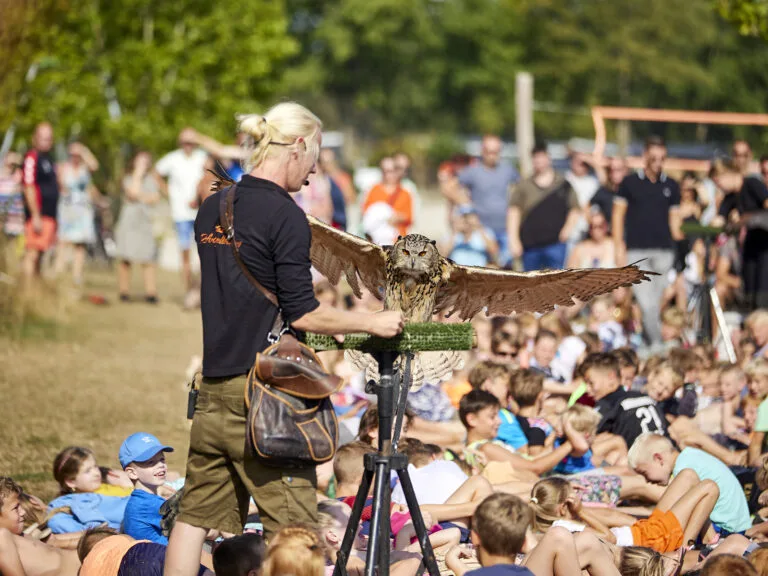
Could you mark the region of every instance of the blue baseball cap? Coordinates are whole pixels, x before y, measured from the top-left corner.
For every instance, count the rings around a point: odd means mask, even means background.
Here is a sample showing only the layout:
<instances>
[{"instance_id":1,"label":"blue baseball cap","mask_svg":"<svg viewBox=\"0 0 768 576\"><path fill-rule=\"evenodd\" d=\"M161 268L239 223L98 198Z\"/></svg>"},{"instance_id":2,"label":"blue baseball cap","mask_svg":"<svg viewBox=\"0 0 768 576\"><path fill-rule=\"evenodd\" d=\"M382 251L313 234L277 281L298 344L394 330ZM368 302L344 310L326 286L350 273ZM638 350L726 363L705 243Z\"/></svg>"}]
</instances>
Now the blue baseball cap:
<instances>
[{"instance_id":1,"label":"blue baseball cap","mask_svg":"<svg viewBox=\"0 0 768 576\"><path fill-rule=\"evenodd\" d=\"M163 444L154 436L150 434L142 432L138 432L131 435L125 439L120 448L119 453L119 461L124 470L131 462L144 462L149 460L155 456L158 452L174 452L173 448Z\"/></svg>"}]
</instances>

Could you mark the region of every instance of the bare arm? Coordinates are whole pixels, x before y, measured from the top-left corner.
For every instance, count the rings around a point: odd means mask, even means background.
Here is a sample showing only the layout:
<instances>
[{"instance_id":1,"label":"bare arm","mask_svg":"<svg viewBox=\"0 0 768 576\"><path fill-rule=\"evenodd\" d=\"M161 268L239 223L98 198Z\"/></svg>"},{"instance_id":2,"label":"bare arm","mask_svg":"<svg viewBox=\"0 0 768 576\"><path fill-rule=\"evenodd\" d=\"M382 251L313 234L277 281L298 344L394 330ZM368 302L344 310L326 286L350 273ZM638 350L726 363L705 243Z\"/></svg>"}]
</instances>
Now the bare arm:
<instances>
[{"instance_id":1,"label":"bare arm","mask_svg":"<svg viewBox=\"0 0 768 576\"><path fill-rule=\"evenodd\" d=\"M761 465L762 446L765 436L765 432L759 432L755 431L753 433L751 441L748 448L748 465L752 467L757 467Z\"/></svg>"},{"instance_id":2,"label":"bare arm","mask_svg":"<svg viewBox=\"0 0 768 576\"><path fill-rule=\"evenodd\" d=\"M616 542L616 538L609 528L589 510L582 509L578 513L579 518L602 537L606 539L614 545Z\"/></svg>"},{"instance_id":3,"label":"bare arm","mask_svg":"<svg viewBox=\"0 0 768 576\"><path fill-rule=\"evenodd\" d=\"M730 288L738 288L741 284L741 279L738 275L731 274L731 264L729 259L720 255L717 259L715 274L718 281Z\"/></svg>"},{"instance_id":4,"label":"bare arm","mask_svg":"<svg viewBox=\"0 0 768 576\"><path fill-rule=\"evenodd\" d=\"M560 446L556 448L551 452L540 456L532 460L528 460L516 454L511 452L505 448L491 443L487 443L480 447L480 451L486 455L489 461L504 461L512 463L516 469L529 471L539 475L552 469L562 460L570 454L573 448L570 442L566 441Z\"/></svg>"},{"instance_id":5,"label":"bare arm","mask_svg":"<svg viewBox=\"0 0 768 576\"><path fill-rule=\"evenodd\" d=\"M516 206L512 206L508 209L507 218L507 229L511 252L513 256L520 257L523 251L519 233L520 232L521 214L520 208Z\"/></svg>"},{"instance_id":6,"label":"bare arm","mask_svg":"<svg viewBox=\"0 0 768 576\"><path fill-rule=\"evenodd\" d=\"M99 163L97 159L93 154L88 147L81 143L78 143L78 148L82 158L87 167L90 172L96 172L99 168Z\"/></svg>"},{"instance_id":7,"label":"bare arm","mask_svg":"<svg viewBox=\"0 0 768 576\"><path fill-rule=\"evenodd\" d=\"M9 530L4 528L0 530L0 573L6 576L26 576L20 557L19 552L15 544L13 536Z\"/></svg>"},{"instance_id":8,"label":"bare arm","mask_svg":"<svg viewBox=\"0 0 768 576\"><path fill-rule=\"evenodd\" d=\"M581 258L582 244L580 241L574 248L569 256L567 263L567 268L577 268L580 266Z\"/></svg>"},{"instance_id":9,"label":"bare arm","mask_svg":"<svg viewBox=\"0 0 768 576\"><path fill-rule=\"evenodd\" d=\"M469 195L465 188L460 184L458 178L454 177L450 177L440 182L440 190L444 197L454 204L460 205L472 203Z\"/></svg>"},{"instance_id":10,"label":"bare arm","mask_svg":"<svg viewBox=\"0 0 768 576\"><path fill-rule=\"evenodd\" d=\"M574 383L565 384L550 380L545 380L543 386L543 391L546 393L561 396L570 396L578 388L578 384Z\"/></svg>"},{"instance_id":11,"label":"bare arm","mask_svg":"<svg viewBox=\"0 0 768 576\"><path fill-rule=\"evenodd\" d=\"M196 132L195 140L198 145L202 147L205 151L214 156L221 159L237 159L242 160L247 157L247 152L241 147L233 145L225 145L210 137L200 133Z\"/></svg>"},{"instance_id":12,"label":"bare arm","mask_svg":"<svg viewBox=\"0 0 768 576\"><path fill-rule=\"evenodd\" d=\"M566 221L561 230L559 236L561 242L567 241L570 237L581 216L582 212L580 208L572 208L568 213Z\"/></svg>"},{"instance_id":13,"label":"bare arm","mask_svg":"<svg viewBox=\"0 0 768 576\"><path fill-rule=\"evenodd\" d=\"M679 207L676 206L669 209L668 222L672 238L676 241L680 241L684 239L684 236L681 230L682 219Z\"/></svg>"},{"instance_id":14,"label":"bare arm","mask_svg":"<svg viewBox=\"0 0 768 576\"><path fill-rule=\"evenodd\" d=\"M624 240L624 230L625 218L627 210L627 203L622 199L613 203L612 220L612 234L614 243L616 262L617 266L625 266L627 263L626 246Z\"/></svg>"},{"instance_id":15,"label":"bare arm","mask_svg":"<svg viewBox=\"0 0 768 576\"><path fill-rule=\"evenodd\" d=\"M315 310L304 315L292 323L293 327L302 331L333 335L359 332L363 332L383 337L393 337L401 332L404 324L401 312L387 311L372 314L348 311L337 308L321 303Z\"/></svg>"}]
</instances>

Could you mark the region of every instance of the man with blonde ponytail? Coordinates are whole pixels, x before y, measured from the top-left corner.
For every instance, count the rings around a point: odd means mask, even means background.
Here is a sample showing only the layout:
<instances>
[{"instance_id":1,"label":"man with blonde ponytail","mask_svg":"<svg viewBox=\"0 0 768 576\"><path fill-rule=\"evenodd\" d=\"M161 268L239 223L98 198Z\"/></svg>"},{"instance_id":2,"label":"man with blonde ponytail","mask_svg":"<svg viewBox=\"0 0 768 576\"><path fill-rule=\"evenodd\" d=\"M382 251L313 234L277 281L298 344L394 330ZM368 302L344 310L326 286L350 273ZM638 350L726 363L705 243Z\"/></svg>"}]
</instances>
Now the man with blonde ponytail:
<instances>
[{"instance_id":1,"label":"man with blonde ponytail","mask_svg":"<svg viewBox=\"0 0 768 576\"><path fill-rule=\"evenodd\" d=\"M165 567L165 576L192 576L197 573L199 557L208 529L241 534L248 510L249 496L255 499L268 540L284 525L296 523L315 524L317 515L315 467L283 469L263 464L245 451L246 411L242 390L257 353L264 350L279 309L249 282L236 262L230 242L219 219L220 194L227 192L216 192L203 202L194 225L200 259L203 331L203 377L192 425L185 486L176 523L170 537ZM362 332L389 338L401 332L404 320L400 312L361 313L341 310L318 302L314 296L310 267L311 232L305 215L289 194L298 192L315 168L321 144L321 122L313 113L297 103L280 103L263 115L242 116L239 129L248 136L246 170L234 193L234 240L247 271L277 298L282 317L294 330L334 334Z\"/></svg>"}]
</instances>

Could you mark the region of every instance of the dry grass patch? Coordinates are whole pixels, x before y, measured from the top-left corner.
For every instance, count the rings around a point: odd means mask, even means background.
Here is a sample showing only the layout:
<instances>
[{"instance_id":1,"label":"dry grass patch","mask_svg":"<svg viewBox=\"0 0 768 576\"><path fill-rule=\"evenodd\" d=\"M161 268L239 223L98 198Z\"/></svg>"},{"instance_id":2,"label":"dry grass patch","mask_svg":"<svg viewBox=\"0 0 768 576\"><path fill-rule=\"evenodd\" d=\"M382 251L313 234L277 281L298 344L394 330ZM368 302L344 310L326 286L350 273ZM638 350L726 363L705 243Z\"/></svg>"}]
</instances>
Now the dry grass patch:
<instances>
[{"instance_id":1,"label":"dry grass patch","mask_svg":"<svg viewBox=\"0 0 768 576\"><path fill-rule=\"evenodd\" d=\"M177 449L168 458L170 468L183 472L188 444L184 374L192 355L201 353L202 337L199 312L183 312L173 297L178 291L178 276L171 274L160 274L161 303L156 306L140 303L119 303L116 298L116 286L111 273L100 272L90 275L86 292L102 292L109 300L109 306L97 306L84 299L73 303L60 295L56 315L29 316L22 327L0 333L0 438L0 474L13 476L30 492L46 499L56 496L57 488L52 476L52 463L56 452L69 445L82 445L93 449L101 465L118 466L117 455L120 444L127 435L140 430L152 433Z\"/></svg>"}]
</instances>

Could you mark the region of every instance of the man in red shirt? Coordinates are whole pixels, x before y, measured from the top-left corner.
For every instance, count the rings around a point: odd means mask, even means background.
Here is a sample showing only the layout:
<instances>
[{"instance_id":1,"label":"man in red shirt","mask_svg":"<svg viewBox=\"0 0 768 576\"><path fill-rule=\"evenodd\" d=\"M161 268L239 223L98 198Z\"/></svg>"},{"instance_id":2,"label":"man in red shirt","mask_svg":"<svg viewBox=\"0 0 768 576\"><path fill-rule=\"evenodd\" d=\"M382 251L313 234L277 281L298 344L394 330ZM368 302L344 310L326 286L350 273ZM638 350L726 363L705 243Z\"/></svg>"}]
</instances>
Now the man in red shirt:
<instances>
[{"instance_id":1,"label":"man in red shirt","mask_svg":"<svg viewBox=\"0 0 768 576\"><path fill-rule=\"evenodd\" d=\"M29 278L40 274L40 256L54 245L56 240L56 224L59 189L53 158L50 152L53 145L53 129L48 122L37 124L33 139L33 148L28 151L23 161L23 179L26 223L25 232L26 251L24 262L24 274Z\"/></svg>"}]
</instances>

